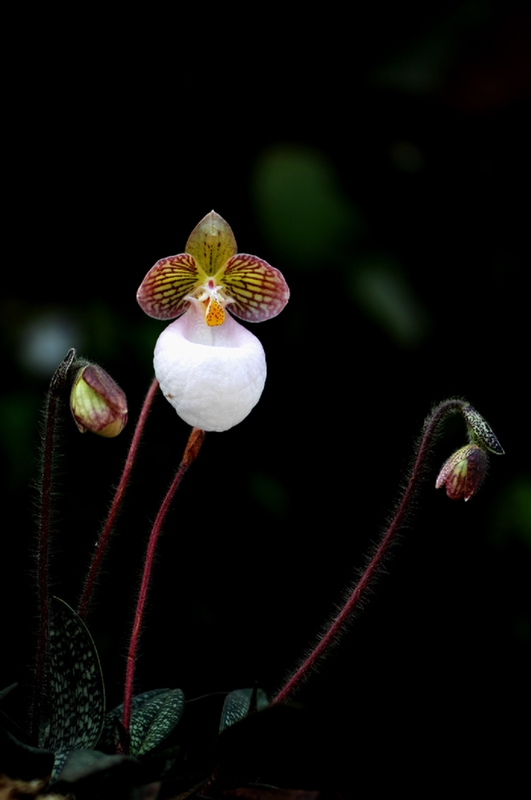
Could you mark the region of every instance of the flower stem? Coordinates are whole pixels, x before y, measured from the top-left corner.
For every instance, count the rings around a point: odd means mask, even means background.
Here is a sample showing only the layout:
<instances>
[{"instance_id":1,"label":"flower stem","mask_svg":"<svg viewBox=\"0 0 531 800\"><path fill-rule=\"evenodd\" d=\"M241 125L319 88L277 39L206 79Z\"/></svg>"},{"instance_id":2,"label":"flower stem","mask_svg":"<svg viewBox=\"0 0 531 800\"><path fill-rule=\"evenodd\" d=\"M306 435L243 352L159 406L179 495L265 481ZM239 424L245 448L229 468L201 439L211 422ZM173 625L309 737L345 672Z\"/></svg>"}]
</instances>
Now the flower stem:
<instances>
[{"instance_id":1,"label":"flower stem","mask_svg":"<svg viewBox=\"0 0 531 800\"><path fill-rule=\"evenodd\" d=\"M184 475L197 456L205 437L204 431L193 427L180 464L173 481L161 505L151 532L147 547L145 562L128 652L127 661L124 698L123 719L123 727L127 736L130 725L136 655L140 636L142 619L144 611L157 541L166 515L169 509L175 493Z\"/></svg>"},{"instance_id":2,"label":"flower stem","mask_svg":"<svg viewBox=\"0 0 531 800\"><path fill-rule=\"evenodd\" d=\"M131 473L145 425L152 403L159 386L158 381L154 378L144 401L124 467L122 475L117 489L104 527L98 542L85 582L83 592L78 609L79 616L84 619L87 613L102 562L125 492Z\"/></svg>"},{"instance_id":3,"label":"flower stem","mask_svg":"<svg viewBox=\"0 0 531 800\"><path fill-rule=\"evenodd\" d=\"M352 614L358 606L365 592L381 565L385 555L406 514L421 477L425 461L435 433L439 425L448 414L462 411L467 405L465 401L458 399L448 399L435 407L425 423L418 449L407 484L389 527L384 532L382 538L364 570L362 576L354 587L342 609L332 620L328 628L322 636L315 647L274 698L272 704L285 702L308 676L338 637Z\"/></svg>"},{"instance_id":4,"label":"flower stem","mask_svg":"<svg viewBox=\"0 0 531 800\"><path fill-rule=\"evenodd\" d=\"M48 560L50 532L52 481L55 441L56 422L62 393L68 385L68 372L75 358L75 352L72 348L58 367L51 380L46 399L45 414L45 425L43 441L43 456L40 489L40 508L39 531L38 564L39 631L36 657L31 730L32 741L38 742L44 681L44 672L49 616Z\"/></svg>"}]
</instances>

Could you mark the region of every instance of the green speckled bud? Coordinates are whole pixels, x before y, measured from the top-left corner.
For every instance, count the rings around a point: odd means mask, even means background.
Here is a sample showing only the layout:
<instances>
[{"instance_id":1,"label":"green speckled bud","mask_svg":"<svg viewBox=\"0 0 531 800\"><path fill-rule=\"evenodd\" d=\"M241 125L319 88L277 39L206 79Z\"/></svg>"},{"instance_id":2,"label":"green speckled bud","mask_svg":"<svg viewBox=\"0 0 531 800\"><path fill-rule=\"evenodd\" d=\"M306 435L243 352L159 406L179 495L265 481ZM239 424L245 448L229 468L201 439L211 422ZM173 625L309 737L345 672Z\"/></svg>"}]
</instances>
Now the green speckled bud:
<instances>
[{"instance_id":1,"label":"green speckled bud","mask_svg":"<svg viewBox=\"0 0 531 800\"><path fill-rule=\"evenodd\" d=\"M468 444L457 451L444 463L436 482L436 489L445 485L447 496L452 499L460 499L469 500L476 492L485 476L488 464L488 456L482 448L474 444Z\"/></svg>"},{"instance_id":2,"label":"green speckled bud","mask_svg":"<svg viewBox=\"0 0 531 800\"><path fill-rule=\"evenodd\" d=\"M466 405L462 410L463 415L469 430L471 441L484 449L500 455L505 453L493 431L483 417L470 405Z\"/></svg>"},{"instance_id":3,"label":"green speckled bud","mask_svg":"<svg viewBox=\"0 0 531 800\"><path fill-rule=\"evenodd\" d=\"M117 436L123 429L127 421L127 403L125 394L109 375L99 365L89 364L79 370L72 387L70 401L71 410L78 429L83 433L88 430L101 436L109 438Z\"/></svg>"}]
</instances>

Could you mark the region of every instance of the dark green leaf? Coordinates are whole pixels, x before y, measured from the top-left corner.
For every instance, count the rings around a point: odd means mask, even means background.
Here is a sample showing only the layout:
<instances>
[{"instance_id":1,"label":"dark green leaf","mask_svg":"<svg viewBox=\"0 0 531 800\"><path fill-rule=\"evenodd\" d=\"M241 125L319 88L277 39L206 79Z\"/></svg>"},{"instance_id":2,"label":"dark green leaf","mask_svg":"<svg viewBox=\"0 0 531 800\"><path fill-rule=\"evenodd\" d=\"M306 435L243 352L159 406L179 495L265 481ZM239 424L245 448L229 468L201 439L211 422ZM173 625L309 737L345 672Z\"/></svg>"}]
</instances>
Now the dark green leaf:
<instances>
[{"instance_id":1,"label":"dark green leaf","mask_svg":"<svg viewBox=\"0 0 531 800\"><path fill-rule=\"evenodd\" d=\"M47 779L51 774L54 762L54 754L50 751L32 747L20 741L8 731L0 726L0 773L28 781L35 779Z\"/></svg>"},{"instance_id":2,"label":"dark green leaf","mask_svg":"<svg viewBox=\"0 0 531 800\"><path fill-rule=\"evenodd\" d=\"M124 767L130 771L138 767L138 762L129 756L121 755L113 755L105 754L95 750L81 749L72 752L66 760L65 765L60 778L61 783L68 783L73 784L93 776L119 769Z\"/></svg>"},{"instance_id":3,"label":"dark green leaf","mask_svg":"<svg viewBox=\"0 0 531 800\"><path fill-rule=\"evenodd\" d=\"M98 748L103 750L112 749L116 746L119 741L119 730L118 723L123 719L123 703L107 712L100 738L98 744ZM169 691L168 689L154 689L133 697L131 705L131 715L133 716L137 710L154 698Z\"/></svg>"},{"instance_id":4,"label":"dark green leaf","mask_svg":"<svg viewBox=\"0 0 531 800\"><path fill-rule=\"evenodd\" d=\"M50 690L51 715L48 735L44 744L56 754L52 780L58 777L70 751L94 747L99 738L103 723L105 701L103 681L98 655L90 633L77 613L59 598L52 598L49 624Z\"/></svg>"},{"instance_id":5,"label":"dark green leaf","mask_svg":"<svg viewBox=\"0 0 531 800\"><path fill-rule=\"evenodd\" d=\"M111 755L91 750L75 750L68 757L59 780L54 784L53 788L57 795L72 797L83 800L155 800L160 790L160 782L145 787L142 767L137 759L123 755Z\"/></svg>"},{"instance_id":6,"label":"dark green leaf","mask_svg":"<svg viewBox=\"0 0 531 800\"><path fill-rule=\"evenodd\" d=\"M184 693L179 689L158 689L133 697L130 727L130 755L144 755L155 750L173 731L180 720L184 710ZM123 718L123 703L107 714L101 740L102 746L108 747L117 737L117 722Z\"/></svg>"},{"instance_id":7,"label":"dark green leaf","mask_svg":"<svg viewBox=\"0 0 531 800\"><path fill-rule=\"evenodd\" d=\"M247 717L252 710L251 705L253 698L253 693L256 693L256 711L264 709L269 705L269 701L265 692L261 689L239 689L228 694L225 700L220 721L220 733L228 727L241 720Z\"/></svg>"},{"instance_id":8,"label":"dark green leaf","mask_svg":"<svg viewBox=\"0 0 531 800\"><path fill-rule=\"evenodd\" d=\"M0 701L6 697L10 692L18 686L18 684L17 683L13 683L2 690L0 692Z\"/></svg>"}]
</instances>

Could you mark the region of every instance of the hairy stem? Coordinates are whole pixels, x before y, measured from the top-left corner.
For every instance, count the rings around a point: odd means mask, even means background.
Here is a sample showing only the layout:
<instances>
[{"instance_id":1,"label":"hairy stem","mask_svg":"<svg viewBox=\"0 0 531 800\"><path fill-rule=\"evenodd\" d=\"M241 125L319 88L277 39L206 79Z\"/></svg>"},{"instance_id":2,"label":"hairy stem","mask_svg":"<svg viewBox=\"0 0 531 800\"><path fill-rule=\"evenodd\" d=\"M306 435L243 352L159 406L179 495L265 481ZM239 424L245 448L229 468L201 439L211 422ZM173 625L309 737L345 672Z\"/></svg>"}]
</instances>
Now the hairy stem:
<instances>
[{"instance_id":1,"label":"hairy stem","mask_svg":"<svg viewBox=\"0 0 531 800\"><path fill-rule=\"evenodd\" d=\"M129 731L137 649L140 637L142 620L149 587L154 555L158 539L163 523L176 491L179 486L184 475L199 453L205 435L203 430L194 428L191 433L180 464L173 481L163 501L158 513L149 538L141 583L137 603L127 658L123 715L123 726L127 735Z\"/></svg>"},{"instance_id":2,"label":"hairy stem","mask_svg":"<svg viewBox=\"0 0 531 800\"><path fill-rule=\"evenodd\" d=\"M437 428L442 421L448 414L462 411L467 405L465 401L458 399L450 399L438 404L426 420L416 456L405 489L389 527L385 530L381 540L365 569L340 612L333 619L330 625L318 642L316 646L273 699L272 704L285 702L311 673L320 659L324 657L337 638L362 599L369 585L382 564L385 555L406 514L421 477L424 464Z\"/></svg>"},{"instance_id":3,"label":"hairy stem","mask_svg":"<svg viewBox=\"0 0 531 800\"><path fill-rule=\"evenodd\" d=\"M42 469L40 521L38 560L39 631L37 647L32 724L32 740L37 742L40 722L45 655L49 615L48 566L51 480L57 397L49 396L46 411L46 424L44 442L44 453Z\"/></svg>"},{"instance_id":4,"label":"hairy stem","mask_svg":"<svg viewBox=\"0 0 531 800\"><path fill-rule=\"evenodd\" d=\"M31 729L32 741L38 742L44 683L44 674L49 616L48 563L50 532L51 500L56 423L61 394L67 386L68 374L75 357L75 351L71 349L53 375L48 391L45 410L45 425L42 450L43 456L40 489L40 509L38 559L38 581L39 627L36 658Z\"/></svg>"},{"instance_id":5,"label":"hairy stem","mask_svg":"<svg viewBox=\"0 0 531 800\"><path fill-rule=\"evenodd\" d=\"M139 445L151 406L159 386L158 381L154 378L144 401L124 467L122 475L117 489L104 527L100 537L86 578L82 595L78 608L78 612L81 618L85 618L109 540L121 505L137 454Z\"/></svg>"}]
</instances>

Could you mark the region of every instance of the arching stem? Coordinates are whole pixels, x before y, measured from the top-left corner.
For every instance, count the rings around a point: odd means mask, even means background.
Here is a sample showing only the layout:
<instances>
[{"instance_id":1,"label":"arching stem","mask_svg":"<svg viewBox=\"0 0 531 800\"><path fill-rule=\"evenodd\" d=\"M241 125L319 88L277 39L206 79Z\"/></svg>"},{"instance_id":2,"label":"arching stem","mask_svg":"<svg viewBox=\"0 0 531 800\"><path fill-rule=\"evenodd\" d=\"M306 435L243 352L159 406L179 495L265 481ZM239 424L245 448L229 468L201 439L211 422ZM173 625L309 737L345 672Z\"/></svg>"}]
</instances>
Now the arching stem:
<instances>
[{"instance_id":1,"label":"arching stem","mask_svg":"<svg viewBox=\"0 0 531 800\"><path fill-rule=\"evenodd\" d=\"M465 401L458 399L449 399L436 406L426 420L416 456L403 494L390 524L383 534L382 538L358 582L354 587L342 609L333 619L313 650L293 674L274 698L272 704L282 703L289 699L292 695L307 678L320 660L325 656L358 606L372 580L382 564L386 553L394 537L403 521L421 478L424 464L438 426L448 414L462 411L469 407Z\"/></svg>"}]
</instances>

